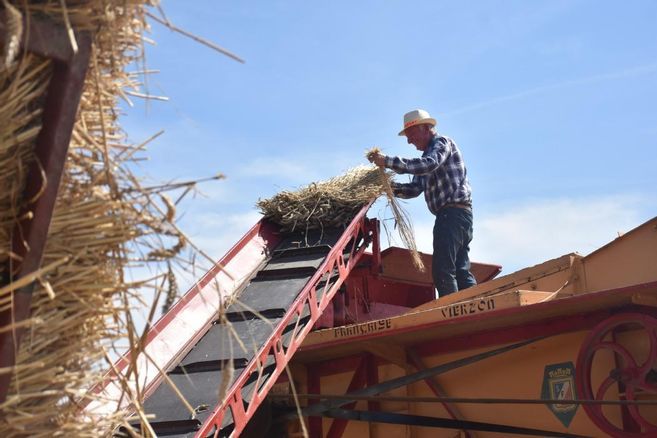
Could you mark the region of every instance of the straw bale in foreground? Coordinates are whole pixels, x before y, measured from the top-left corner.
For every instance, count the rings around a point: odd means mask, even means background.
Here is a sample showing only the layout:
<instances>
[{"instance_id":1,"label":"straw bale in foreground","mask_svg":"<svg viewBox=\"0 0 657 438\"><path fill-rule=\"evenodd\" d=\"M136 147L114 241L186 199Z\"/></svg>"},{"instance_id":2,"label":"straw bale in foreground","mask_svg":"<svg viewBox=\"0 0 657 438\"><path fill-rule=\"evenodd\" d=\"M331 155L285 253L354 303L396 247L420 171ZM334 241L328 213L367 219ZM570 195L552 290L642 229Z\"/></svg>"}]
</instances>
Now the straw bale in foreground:
<instances>
[{"instance_id":1,"label":"straw bale in foreground","mask_svg":"<svg viewBox=\"0 0 657 438\"><path fill-rule=\"evenodd\" d=\"M150 0L105 0L51 1L11 1L22 16L40 15L64 27L93 30L94 36L90 63L43 257L44 270L36 280L31 305L31 318L21 323L26 329L14 369L0 372L12 372L13 377L6 401L0 405L3 421L0 425L0 435L7 437L42 437L60 436L94 437L107 435L122 418L122 412L101 418L89 418L81 411L88 389L103 378L103 360L116 340L135 345L137 341L129 306L140 298L140 283L127 281L126 273L133 265L148 266L178 256L185 243L184 237L174 224L175 212L153 192L144 190L132 170L144 146L130 143L118 124L118 99L142 88L143 74L127 74L127 66L144 67L134 63L142 57L145 10ZM21 53L0 69L0 245L0 278L4 287L0 287L0 310L11 309L13 282L6 267L14 255L10 252L12 232L24 201L22 197L37 135L40 129L44 98L51 77L52 61L28 53ZM153 275L161 285L164 273L158 277L157 270ZM15 325L0 328L7 333Z\"/></svg>"}]
</instances>

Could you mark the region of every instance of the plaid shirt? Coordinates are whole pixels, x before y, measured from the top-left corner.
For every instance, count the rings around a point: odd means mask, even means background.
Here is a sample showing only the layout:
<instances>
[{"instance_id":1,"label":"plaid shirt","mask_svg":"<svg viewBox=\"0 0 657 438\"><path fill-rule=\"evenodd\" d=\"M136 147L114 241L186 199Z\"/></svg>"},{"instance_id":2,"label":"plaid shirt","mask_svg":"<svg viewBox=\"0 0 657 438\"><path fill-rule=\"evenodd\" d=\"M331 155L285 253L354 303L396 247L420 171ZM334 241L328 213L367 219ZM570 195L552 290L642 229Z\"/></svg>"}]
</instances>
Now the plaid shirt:
<instances>
[{"instance_id":1,"label":"plaid shirt","mask_svg":"<svg viewBox=\"0 0 657 438\"><path fill-rule=\"evenodd\" d=\"M405 183L392 182L392 188L395 196L402 198L413 198L424 192L426 202L430 211L436 215L441 207L449 203L471 203L471 188L467 178L467 171L461 154L455 142L449 138L436 134L432 142L419 158L408 159L385 156L385 167L401 174L407 173L413 175L411 183Z\"/></svg>"}]
</instances>

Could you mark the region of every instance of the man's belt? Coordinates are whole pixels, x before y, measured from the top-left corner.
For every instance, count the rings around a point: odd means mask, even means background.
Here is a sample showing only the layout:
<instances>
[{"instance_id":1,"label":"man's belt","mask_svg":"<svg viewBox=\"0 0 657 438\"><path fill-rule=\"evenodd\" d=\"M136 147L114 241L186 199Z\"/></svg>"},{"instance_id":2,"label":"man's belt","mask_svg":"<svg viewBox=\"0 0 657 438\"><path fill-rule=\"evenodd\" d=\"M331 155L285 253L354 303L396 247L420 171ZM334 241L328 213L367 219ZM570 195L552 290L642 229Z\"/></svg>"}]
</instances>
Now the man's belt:
<instances>
[{"instance_id":1,"label":"man's belt","mask_svg":"<svg viewBox=\"0 0 657 438\"><path fill-rule=\"evenodd\" d=\"M471 210L471 206L472 207L470 203L447 203L442 206L441 209L446 208L459 208L469 210Z\"/></svg>"}]
</instances>

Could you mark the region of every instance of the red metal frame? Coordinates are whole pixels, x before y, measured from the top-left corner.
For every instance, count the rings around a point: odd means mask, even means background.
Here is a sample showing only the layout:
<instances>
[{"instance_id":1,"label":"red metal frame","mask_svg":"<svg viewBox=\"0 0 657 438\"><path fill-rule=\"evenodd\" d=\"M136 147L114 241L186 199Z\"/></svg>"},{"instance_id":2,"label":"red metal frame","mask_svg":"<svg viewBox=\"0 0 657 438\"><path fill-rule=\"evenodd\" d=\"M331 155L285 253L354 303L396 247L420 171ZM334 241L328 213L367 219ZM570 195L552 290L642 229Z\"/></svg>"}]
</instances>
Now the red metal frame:
<instances>
[{"instance_id":1,"label":"red metal frame","mask_svg":"<svg viewBox=\"0 0 657 438\"><path fill-rule=\"evenodd\" d=\"M214 408L212 415L206 420L195 436L204 437L220 429L224 417L229 409L235 425L231 436L238 436L263 400L320 316L351 271L359 262L368 244L378 240L378 227L376 219L368 219L365 215L371 204L366 204L355 217L331 250L322 264L298 296L274 332L228 391L224 400L219 406ZM245 411L241 391L250 375L257 371L258 375L255 385L255 390ZM290 324L296 324L292 334L289 347L284 350L281 339L283 330ZM263 371L269 357L274 357L276 365L271 375L263 382ZM310 309L310 320L301 328L300 324L305 308ZM322 290L321 299L317 296ZM325 280L324 286L318 285Z\"/></svg>"}]
</instances>

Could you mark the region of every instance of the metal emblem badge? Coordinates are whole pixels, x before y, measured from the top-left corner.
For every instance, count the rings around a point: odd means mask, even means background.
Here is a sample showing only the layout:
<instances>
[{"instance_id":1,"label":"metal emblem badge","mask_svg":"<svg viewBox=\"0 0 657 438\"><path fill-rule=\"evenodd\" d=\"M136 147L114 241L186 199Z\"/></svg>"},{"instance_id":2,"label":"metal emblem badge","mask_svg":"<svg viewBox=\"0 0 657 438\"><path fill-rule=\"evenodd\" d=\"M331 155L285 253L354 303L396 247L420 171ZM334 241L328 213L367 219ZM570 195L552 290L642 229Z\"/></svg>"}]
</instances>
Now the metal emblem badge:
<instances>
[{"instance_id":1,"label":"metal emblem badge","mask_svg":"<svg viewBox=\"0 0 657 438\"><path fill-rule=\"evenodd\" d=\"M575 377L575 368L572 362L565 362L563 363L548 365L545 368L541 395L541 399L546 400L572 400L576 399ZM546 405L561 422L566 427L568 427L576 413L579 404L559 403L561 404L548 404Z\"/></svg>"}]
</instances>

